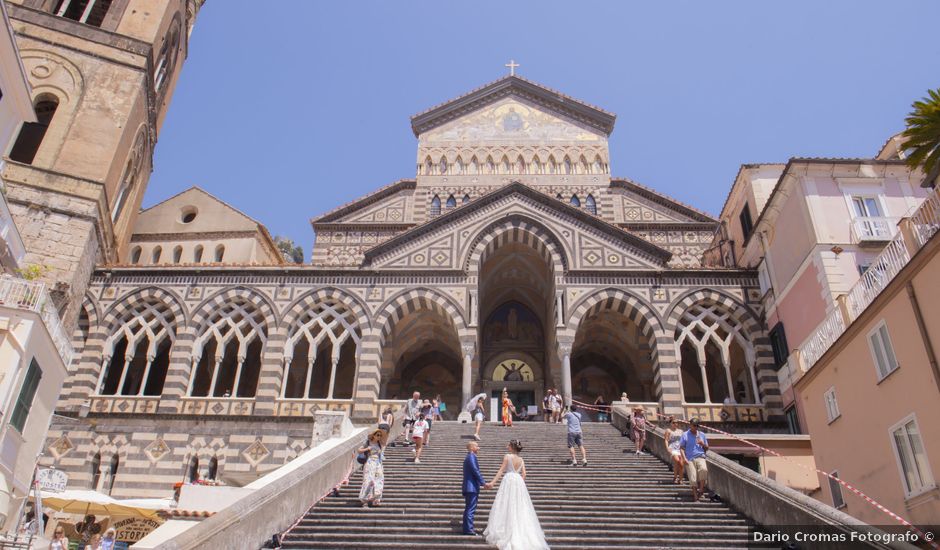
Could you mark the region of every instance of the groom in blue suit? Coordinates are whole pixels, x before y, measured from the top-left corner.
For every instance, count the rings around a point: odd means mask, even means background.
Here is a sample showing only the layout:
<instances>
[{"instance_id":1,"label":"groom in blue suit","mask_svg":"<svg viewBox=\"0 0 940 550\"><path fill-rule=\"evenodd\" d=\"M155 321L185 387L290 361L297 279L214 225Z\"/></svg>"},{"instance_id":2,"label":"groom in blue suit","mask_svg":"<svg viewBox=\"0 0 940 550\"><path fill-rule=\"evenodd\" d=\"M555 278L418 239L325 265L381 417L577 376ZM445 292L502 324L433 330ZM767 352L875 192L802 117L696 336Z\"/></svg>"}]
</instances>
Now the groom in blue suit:
<instances>
[{"instance_id":1,"label":"groom in blue suit","mask_svg":"<svg viewBox=\"0 0 940 550\"><path fill-rule=\"evenodd\" d=\"M481 488L489 488L484 479L480 471L476 454L480 448L477 442L472 441L467 444L468 452L463 465L463 476L462 491L465 501L465 509L463 515L463 519L462 530L464 535L479 535L474 530L474 517Z\"/></svg>"}]
</instances>

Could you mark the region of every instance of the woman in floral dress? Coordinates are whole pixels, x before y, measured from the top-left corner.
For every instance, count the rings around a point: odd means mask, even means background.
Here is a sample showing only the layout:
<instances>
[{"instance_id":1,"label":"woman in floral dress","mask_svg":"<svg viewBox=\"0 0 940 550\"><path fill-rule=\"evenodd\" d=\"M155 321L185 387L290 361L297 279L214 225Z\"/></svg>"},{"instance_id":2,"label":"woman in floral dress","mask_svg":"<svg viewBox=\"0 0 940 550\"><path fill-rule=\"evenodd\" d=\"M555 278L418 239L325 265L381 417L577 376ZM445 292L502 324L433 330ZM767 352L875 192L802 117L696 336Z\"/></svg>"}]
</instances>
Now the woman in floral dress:
<instances>
[{"instance_id":1,"label":"woman in floral dress","mask_svg":"<svg viewBox=\"0 0 940 550\"><path fill-rule=\"evenodd\" d=\"M512 427L512 413L515 412L515 408L509 396L508 392L504 388L502 395L502 425Z\"/></svg>"},{"instance_id":2,"label":"woman in floral dress","mask_svg":"<svg viewBox=\"0 0 940 550\"><path fill-rule=\"evenodd\" d=\"M363 478L359 498L364 508L370 506L379 507L384 487L384 473L383 462L387 433L383 430L377 429L368 437L368 446L358 449L358 453L369 453L368 458L363 468Z\"/></svg>"}]
</instances>

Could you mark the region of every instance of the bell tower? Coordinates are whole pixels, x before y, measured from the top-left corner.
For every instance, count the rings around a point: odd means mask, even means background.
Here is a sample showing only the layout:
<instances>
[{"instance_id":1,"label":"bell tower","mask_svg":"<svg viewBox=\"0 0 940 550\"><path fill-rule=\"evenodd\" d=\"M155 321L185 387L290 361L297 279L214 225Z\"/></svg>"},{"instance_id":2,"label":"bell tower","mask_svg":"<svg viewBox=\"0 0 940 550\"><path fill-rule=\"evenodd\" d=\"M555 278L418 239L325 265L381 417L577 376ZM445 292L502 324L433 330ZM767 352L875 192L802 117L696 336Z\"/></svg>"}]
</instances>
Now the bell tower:
<instances>
[{"instance_id":1,"label":"bell tower","mask_svg":"<svg viewBox=\"0 0 940 550\"><path fill-rule=\"evenodd\" d=\"M80 315L79 309L94 265L113 263L123 256L151 172L154 147L188 49L188 40L203 0L5 0L30 87L38 122L24 124L11 144L5 144L3 174L8 202L27 249L24 265L37 266L67 327L74 327Z\"/></svg>"}]
</instances>

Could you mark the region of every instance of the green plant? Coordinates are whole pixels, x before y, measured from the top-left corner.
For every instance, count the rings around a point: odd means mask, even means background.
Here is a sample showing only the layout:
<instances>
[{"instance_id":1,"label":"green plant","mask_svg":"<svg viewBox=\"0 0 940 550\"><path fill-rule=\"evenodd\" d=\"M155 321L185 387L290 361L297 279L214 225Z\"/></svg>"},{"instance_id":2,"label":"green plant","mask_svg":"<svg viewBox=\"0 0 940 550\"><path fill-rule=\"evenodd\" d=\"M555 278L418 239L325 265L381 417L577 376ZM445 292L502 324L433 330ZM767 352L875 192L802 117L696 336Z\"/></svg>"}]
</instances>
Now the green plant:
<instances>
[{"instance_id":1,"label":"green plant","mask_svg":"<svg viewBox=\"0 0 940 550\"><path fill-rule=\"evenodd\" d=\"M33 281L43 276L49 269L46 265L29 264L21 268L16 269L17 274L24 279L28 281Z\"/></svg>"},{"instance_id":2,"label":"green plant","mask_svg":"<svg viewBox=\"0 0 940 550\"><path fill-rule=\"evenodd\" d=\"M928 90L928 96L912 103L912 111L905 120L907 128L902 134L905 140L903 145L908 152L906 163L913 169L923 167L924 173L931 174L940 167L940 87L936 90Z\"/></svg>"}]
</instances>

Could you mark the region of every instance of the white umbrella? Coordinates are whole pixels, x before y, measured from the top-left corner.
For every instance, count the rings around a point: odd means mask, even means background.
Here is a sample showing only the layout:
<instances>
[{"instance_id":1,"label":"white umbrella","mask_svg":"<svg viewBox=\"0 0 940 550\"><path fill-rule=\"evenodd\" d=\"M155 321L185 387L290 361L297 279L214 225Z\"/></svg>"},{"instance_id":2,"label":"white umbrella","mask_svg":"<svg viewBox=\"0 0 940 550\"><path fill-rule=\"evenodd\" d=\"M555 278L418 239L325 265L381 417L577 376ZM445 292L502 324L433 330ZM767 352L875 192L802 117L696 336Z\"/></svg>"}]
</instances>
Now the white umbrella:
<instances>
[{"instance_id":1,"label":"white umbrella","mask_svg":"<svg viewBox=\"0 0 940 550\"><path fill-rule=\"evenodd\" d=\"M476 404L478 400L482 398L484 399L487 397L486 393L480 393L472 398L466 405L466 410L472 413L476 408Z\"/></svg>"},{"instance_id":2,"label":"white umbrella","mask_svg":"<svg viewBox=\"0 0 940 550\"><path fill-rule=\"evenodd\" d=\"M95 515L157 517L157 511L166 507L164 499L136 499L128 501L122 501L92 490L76 490L72 489L57 493L42 491L42 501L44 506L62 512L87 515L91 513Z\"/></svg>"}]
</instances>

